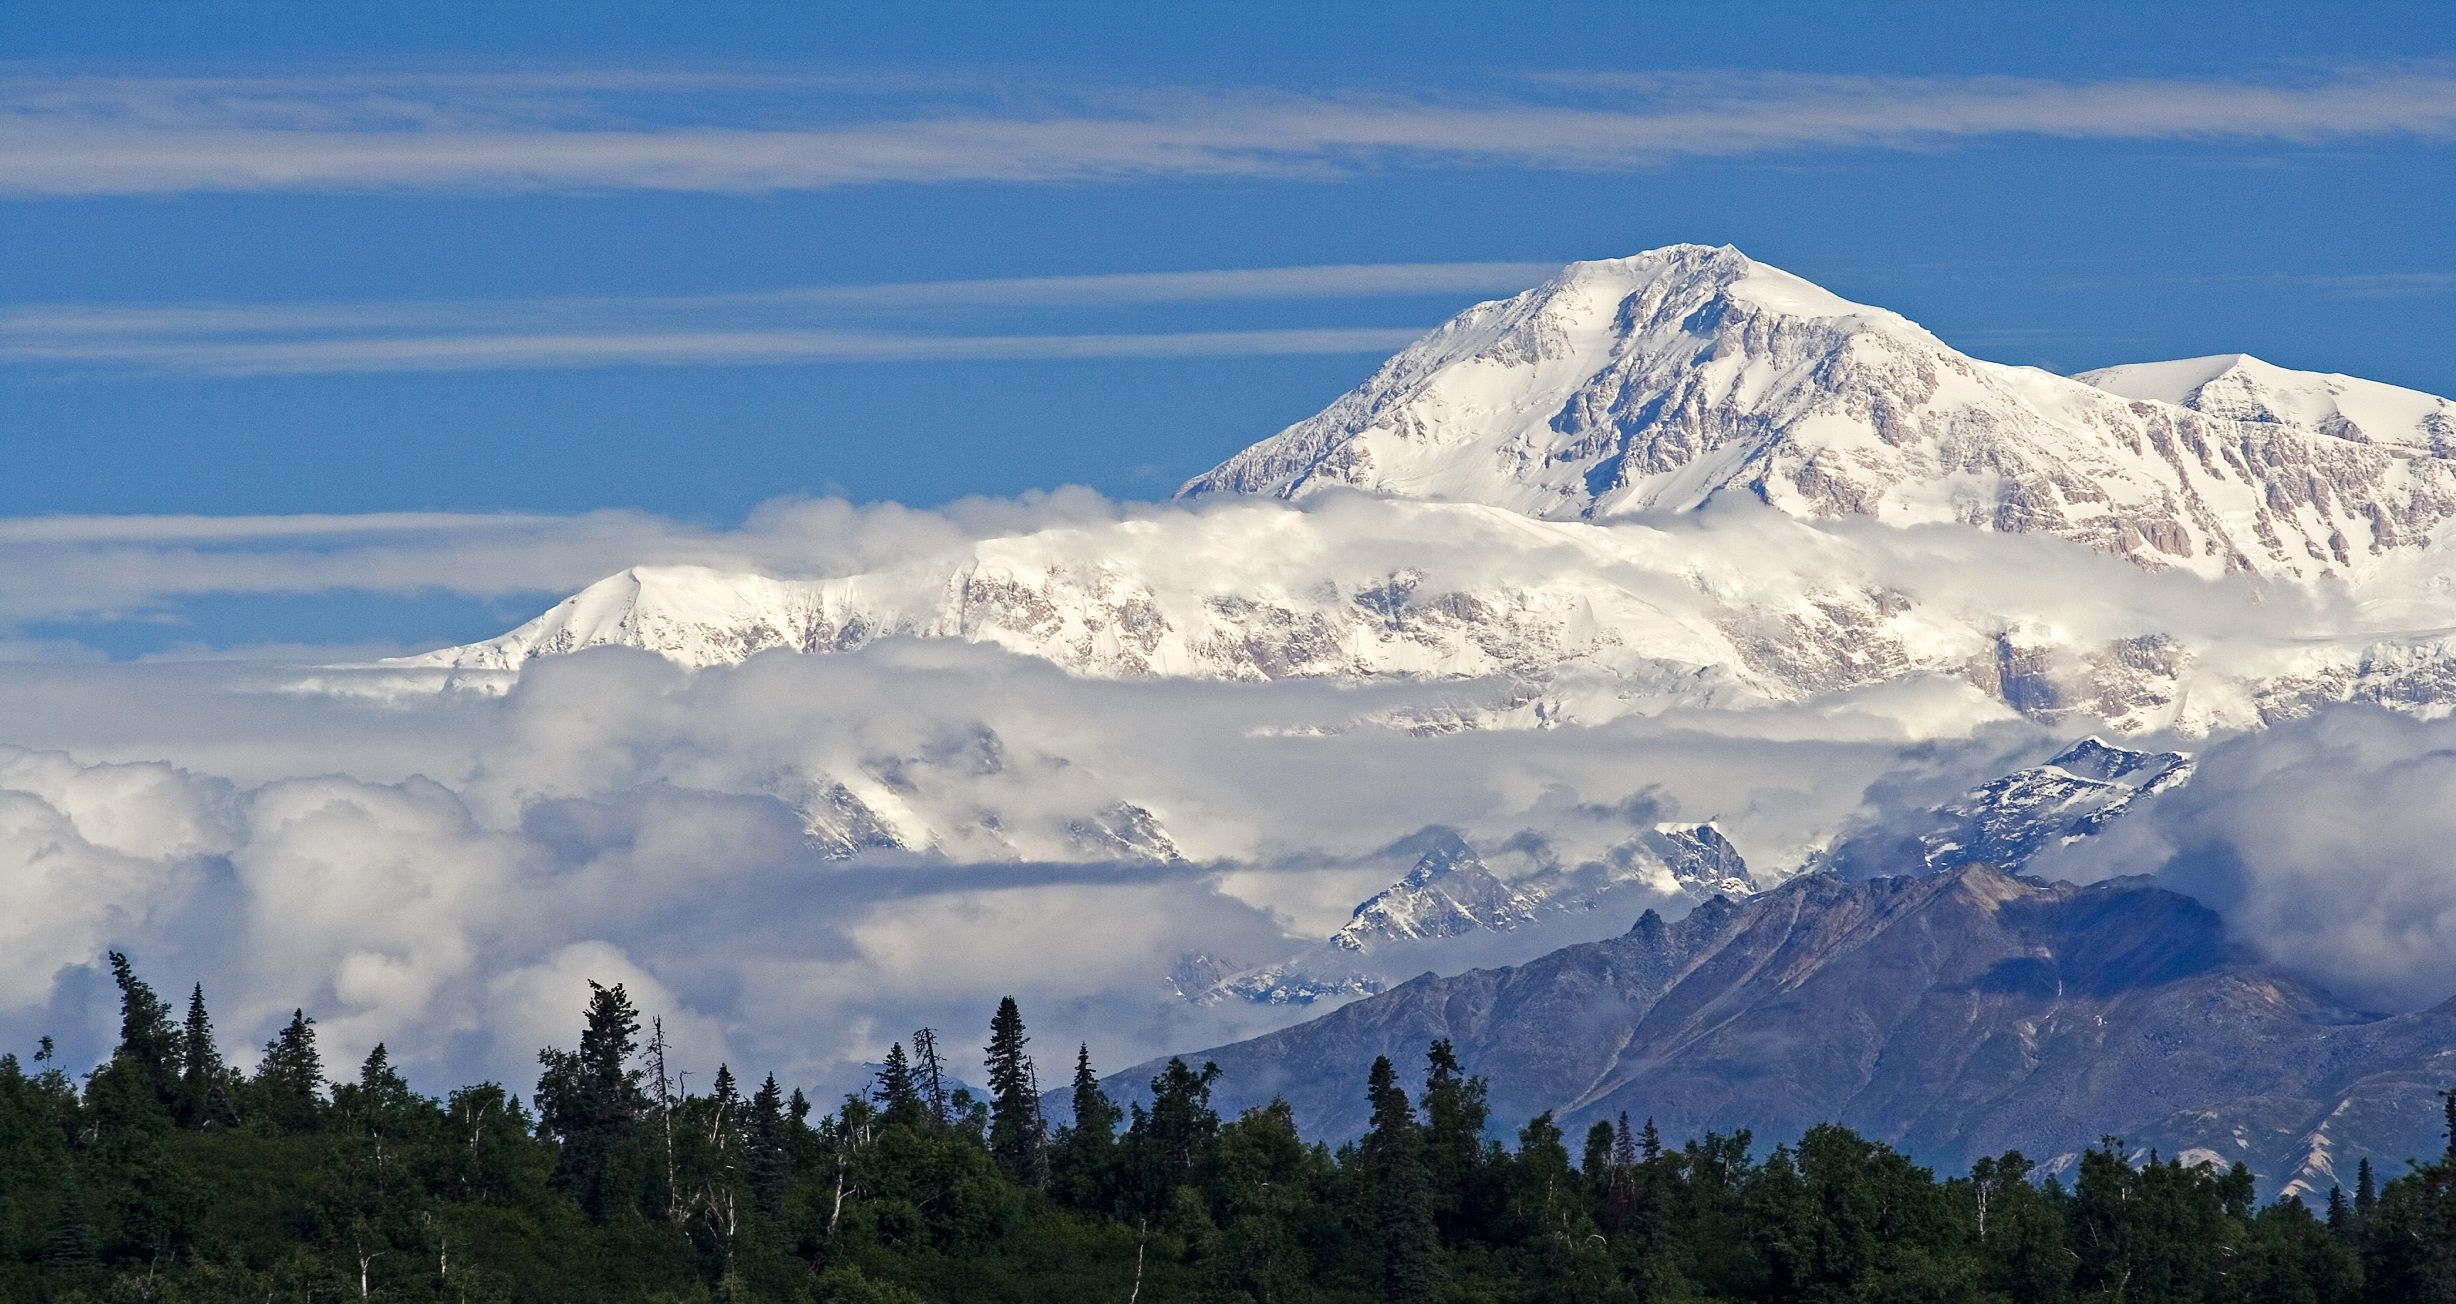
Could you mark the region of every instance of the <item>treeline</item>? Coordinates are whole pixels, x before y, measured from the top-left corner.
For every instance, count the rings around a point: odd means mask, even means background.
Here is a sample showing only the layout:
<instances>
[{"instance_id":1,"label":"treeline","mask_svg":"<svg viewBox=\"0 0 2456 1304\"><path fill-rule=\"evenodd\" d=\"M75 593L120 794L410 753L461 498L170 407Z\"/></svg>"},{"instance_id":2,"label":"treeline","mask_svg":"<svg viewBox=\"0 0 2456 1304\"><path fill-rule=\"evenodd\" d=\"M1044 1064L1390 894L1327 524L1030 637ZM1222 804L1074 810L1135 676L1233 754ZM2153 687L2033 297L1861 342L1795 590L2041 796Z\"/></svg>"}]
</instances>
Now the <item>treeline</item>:
<instances>
[{"instance_id":1,"label":"treeline","mask_svg":"<svg viewBox=\"0 0 2456 1304\"><path fill-rule=\"evenodd\" d=\"M1746 1132L1665 1144L1650 1123L1597 1124L1575 1140L1539 1116L1505 1144L1491 1136L1484 1086L1438 1041L1409 1085L1386 1058L1370 1066L1371 1130L1337 1150L1301 1138L1284 1103L1223 1120L1210 1103L1218 1068L1173 1061L1151 1082L1149 1099L1120 1110L1076 1051L1071 1119L1046 1120L1023 1020L1011 998L996 1009L980 1064L986 1097L953 1086L949 1054L929 1029L890 1049L873 1089L823 1113L769 1076L753 1087L723 1067L694 1092L621 987L593 987L575 1050L546 1050L529 1100L486 1082L434 1099L411 1090L380 1046L348 1079L328 1084L311 1019L297 1013L246 1075L219 1051L201 989L182 1019L115 954L123 1017L118 1049L78 1084L43 1043L31 1066L0 1056L0 1295L10 1300L837 1301L1416 1302L1591 1301L2456 1301L2456 1095L2449 1098L2449 1153L2376 1188L2367 1175L2316 1215L2297 1201L2256 1202L2250 1173L2126 1159L2114 1138L2081 1157L2068 1185L2011 1153L1946 1179L1838 1126L1757 1155Z\"/></svg>"}]
</instances>

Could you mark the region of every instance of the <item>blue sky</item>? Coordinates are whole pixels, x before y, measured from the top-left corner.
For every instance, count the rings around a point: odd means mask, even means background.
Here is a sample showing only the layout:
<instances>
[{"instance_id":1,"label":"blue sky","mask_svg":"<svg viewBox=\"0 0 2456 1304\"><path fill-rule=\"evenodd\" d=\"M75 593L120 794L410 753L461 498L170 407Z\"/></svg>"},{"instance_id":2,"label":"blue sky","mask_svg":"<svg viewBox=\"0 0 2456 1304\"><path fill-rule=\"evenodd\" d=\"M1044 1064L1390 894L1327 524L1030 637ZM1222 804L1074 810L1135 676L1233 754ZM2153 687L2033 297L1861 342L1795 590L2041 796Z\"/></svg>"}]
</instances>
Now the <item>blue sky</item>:
<instances>
[{"instance_id":1,"label":"blue sky","mask_svg":"<svg viewBox=\"0 0 2456 1304\"><path fill-rule=\"evenodd\" d=\"M2446 5L2212 6L1291 6L54 5L20 0L0 11L0 517L452 513L387 524L56 527L0 521L0 652L38 658L298 642L430 642L483 635L641 537L729 527L769 499L836 495L925 506L1065 484L1144 499L1330 400L1406 337L1471 301L1532 284L1543 266L1685 240L1727 242L1855 298L1900 310L1975 355L2060 369L2226 351L2456 393L2456 19ZM631 512L561 570L483 582L403 564L353 573L323 563L367 541L497 529L457 513L571 514ZM260 563L140 584L200 551Z\"/></svg>"}]
</instances>

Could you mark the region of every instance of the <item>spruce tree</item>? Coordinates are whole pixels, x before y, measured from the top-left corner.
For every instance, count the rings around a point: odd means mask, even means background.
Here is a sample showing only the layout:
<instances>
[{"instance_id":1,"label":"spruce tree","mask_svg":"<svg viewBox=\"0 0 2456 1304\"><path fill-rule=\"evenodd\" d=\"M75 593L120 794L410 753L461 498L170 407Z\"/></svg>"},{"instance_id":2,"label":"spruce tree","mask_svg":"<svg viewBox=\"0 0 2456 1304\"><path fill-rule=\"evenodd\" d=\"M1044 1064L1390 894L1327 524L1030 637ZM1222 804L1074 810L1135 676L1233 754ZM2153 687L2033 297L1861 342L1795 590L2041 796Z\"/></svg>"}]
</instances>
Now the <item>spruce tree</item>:
<instances>
[{"instance_id":1,"label":"spruce tree","mask_svg":"<svg viewBox=\"0 0 2456 1304\"><path fill-rule=\"evenodd\" d=\"M1030 1187L1045 1186L1048 1175L1045 1124L1040 1110L1036 1075L1025 1049L1028 1041L1016 1001L1009 995L1001 1000L993 1017L985 1064L991 1096L991 1119L988 1137L989 1151L1009 1176Z\"/></svg>"},{"instance_id":2,"label":"spruce tree","mask_svg":"<svg viewBox=\"0 0 2456 1304\"><path fill-rule=\"evenodd\" d=\"M357 1081L337 1088L335 1095L335 1111L369 1133L378 1135L400 1131L418 1102L406 1081L391 1063L387 1045L379 1042L363 1063Z\"/></svg>"},{"instance_id":3,"label":"spruce tree","mask_svg":"<svg viewBox=\"0 0 2456 1304\"><path fill-rule=\"evenodd\" d=\"M899 1042L892 1045L877 1075L872 1095L880 1104L885 1122L912 1125L922 1122L927 1116L903 1045Z\"/></svg>"},{"instance_id":4,"label":"spruce tree","mask_svg":"<svg viewBox=\"0 0 2456 1304\"><path fill-rule=\"evenodd\" d=\"M1072 1122L1058 1134L1051 1157L1051 1186L1058 1199L1078 1209L1102 1208L1108 1201L1115 1150L1115 1132L1123 1113L1102 1089L1089 1059L1088 1044L1080 1044L1072 1081Z\"/></svg>"},{"instance_id":5,"label":"spruce tree","mask_svg":"<svg viewBox=\"0 0 2456 1304\"><path fill-rule=\"evenodd\" d=\"M290 1022L265 1047L253 1083L256 1112L266 1124L280 1131L296 1132L313 1130L319 1121L325 1083L312 1020L296 1009Z\"/></svg>"},{"instance_id":6,"label":"spruce tree","mask_svg":"<svg viewBox=\"0 0 2456 1304\"><path fill-rule=\"evenodd\" d=\"M1078 1060L1072 1081L1073 1133L1095 1136L1104 1144L1113 1140L1116 1128L1122 1117L1122 1112L1101 1087L1093 1071L1086 1043L1079 1045Z\"/></svg>"},{"instance_id":7,"label":"spruce tree","mask_svg":"<svg viewBox=\"0 0 2456 1304\"><path fill-rule=\"evenodd\" d=\"M1387 1057L1377 1057L1368 1079L1368 1097L1372 1110L1370 1126L1358 1149L1372 1185L1374 1228L1380 1242L1382 1296L1395 1304L1420 1304L1439 1298L1444 1281L1419 1128L1405 1093L1397 1084L1394 1070Z\"/></svg>"},{"instance_id":8,"label":"spruce tree","mask_svg":"<svg viewBox=\"0 0 2456 1304\"><path fill-rule=\"evenodd\" d=\"M178 1118L181 1125L198 1130L234 1122L227 1088L230 1072L218 1049L201 987L199 983L193 989L179 1043L181 1063Z\"/></svg>"},{"instance_id":9,"label":"spruce tree","mask_svg":"<svg viewBox=\"0 0 2456 1304\"><path fill-rule=\"evenodd\" d=\"M113 950L107 955L114 980L121 994L122 1018L120 1041L114 1059L164 1110L175 1112L178 1101L179 1040L166 1003L134 972L127 955Z\"/></svg>"},{"instance_id":10,"label":"spruce tree","mask_svg":"<svg viewBox=\"0 0 2456 1304\"><path fill-rule=\"evenodd\" d=\"M1191 1183L1216 1146L1220 1120L1211 1103L1211 1088L1222 1072L1216 1063L1207 1062L1197 1071L1178 1058L1172 1058L1150 1082L1151 1102L1148 1110L1136 1104L1119 1154L1126 1188L1142 1213L1155 1213L1175 1202L1179 1186Z\"/></svg>"},{"instance_id":11,"label":"spruce tree","mask_svg":"<svg viewBox=\"0 0 2456 1304\"><path fill-rule=\"evenodd\" d=\"M2444 1134L2446 1142L2442 1163L2456 1168L2456 1088L2444 1093Z\"/></svg>"},{"instance_id":12,"label":"spruce tree","mask_svg":"<svg viewBox=\"0 0 2456 1304\"><path fill-rule=\"evenodd\" d=\"M2372 1214L2378 1202L2378 1191L2371 1163L2367 1157L2358 1161L2353 1211L2357 1226Z\"/></svg>"},{"instance_id":13,"label":"spruce tree","mask_svg":"<svg viewBox=\"0 0 2456 1304\"><path fill-rule=\"evenodd\" d=\"M83 1190L71 1175L65 1183L55 1203L53 1220L40 1259L41 1266L49 1272L73 1273L95 1266L98 1260L93 1229L89 1222Z\"/></svg>"},{"instance_id":14,"label":"spruce tree","mask_svg":"<svg viewBox=\"0 0 2456 1304\"><path fill-rule=\"evenodd\" d=\"M1608 1175L1604 1184L1603 1221L1607 1230L1616 1235L1632 1229L1639 1219L1639 1153L1636 1138L1627 1113L1622 1110L1611 1130L1611 1146Z\"/></svg>"},{"instance_id":15,"label":"spruce tree","mask_svg":"<svg viewBox=\"0 0 2456 1304\"><path fill-rule=\"evenodd\" d=\"M745 1129L745 1173L759 1209L772 1217L780 1214L791 1177L791 1156L782 1090L771 1072L751 1100Z\"/></svg>"},{"instance_id":16,"label":"spruce tree","mask_svg":"<svg viewBox=\"0 0 2456 1304\"><path fill-rule=\"evenodd\" d=\"M634 1064L641 1024L636 1010L621 983L608 988L593 981L578 1052L569 1053L550 1048L539 1052L543 1068L537 1089L540 1129L563 1140L552 1180L575 1195L592 1216L602 1221L636 1208L640 1184L628 1170L628 1146L649 1110L643 1070Z\"/></svg>"},{"instance_id":17,"label":"spruce tree","mask_svg":"<svg viewBox=\"0 0 2456 1304\"><path fill-rule=\"evenodd\" d=\"M1484 1135L1489 1119L1486 1082L1481 1078L1465 1075L1451 1043L1443 1039L1432 1042L1427 1051L1427 1075L1422 1101L1427 1169L1432 1188L1437 1225L1458 1232L1476 1213L1483 1196L1481 1177Z\"/></svg>"}]
</instances>

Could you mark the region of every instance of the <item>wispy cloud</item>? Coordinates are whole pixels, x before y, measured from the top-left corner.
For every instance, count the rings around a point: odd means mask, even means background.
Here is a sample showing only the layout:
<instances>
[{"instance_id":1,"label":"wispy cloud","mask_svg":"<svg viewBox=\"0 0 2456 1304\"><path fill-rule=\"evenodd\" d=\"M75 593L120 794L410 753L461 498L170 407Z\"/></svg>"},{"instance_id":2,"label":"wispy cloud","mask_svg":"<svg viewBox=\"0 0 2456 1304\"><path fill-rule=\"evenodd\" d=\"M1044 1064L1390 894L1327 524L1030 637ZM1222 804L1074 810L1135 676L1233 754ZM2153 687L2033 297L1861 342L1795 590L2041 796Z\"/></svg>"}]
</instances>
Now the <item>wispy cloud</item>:
<instances>
[{"instance_id":1,"label":"wispy cloud","mask_svg":"<svg viewBox=\"0 0 2456 1304\"><path fill-rule=\"evenodd\" d=\"M519 513L388 512L384 513L232 516L177 515L131 516L59 515L0 519L0 544L183 543L240 543L265 540L328 539L362 536L534 529L571 518Z\"/></svg>"},{"instance_id":2,"label":"wispy cloud","mask_svg":"<svg viewBox=\"0 0 2456 1304\"><path fill-rule=\"evenodd\" d=\"M1994 137L2314 143L2393 135L2445 138L2456 133L2456 71L2433 64L2357 67L2319 75L2071 81L2010 77L1879 77L1752 73L1560 74L1523 81L1513 92L1438 96L1255 89L1134 91L1016 88L957 100L924 87L855 86L822 77L626 72L449 77L15 78L0 83L0 194L64 196L227 190L643 190L760 192L892 183L1077 181L1142 177L1337 176L1367 167L1472 165L1556 169L1634 168L1691 158L1819 148L1923 148Z\"/></svg>"},{"instance_id":3,"label":"wispy cloud","mask_svg":"<svg viewBox=\"0 0 2456 1304\"><path fill-rule=\"evenodd\" d=\"M0 357L31 361L114 364L160 371L228 376L394 372L438 372L614 366L791 364L920 361L1218 357L1391 352L1420 335L1421 327L1292 329L1158 333L948 336L842 331L707 331L522 334L224 342L143 340L0 346Z\"/></svg>"},{"instance_id":4,"label":"wispy cloud","mask_svg":"<svg viewBox=\"0 0 2456 1304\"><path fill-rule=\"evenodd\" d=\"M1521 290L1558 270L1560 262L1463 261L1457 262L1316 265L794 286L731 293L352 302L147 304L125 305L58 303L0 305L0 340L113 335L256 335L343 329L469 329L704 320L719 314L736 321L821 312L858 312L871 317L978 307L1116 306L1178 302L1266 301Z\"/></svg>"},{"instance_id":5,"label":"wispy cloud","mask_svg":"<svg viewBox=\"0 0 2456 1304\"><path fill-rule=\"evenodd\" d=\"M1439 263L1324 265L806 286L723 294L332 303L34 304L0 307L0 360L198 374L448 371L624 365L726 365L899 361L1228 356L1389 352L1415 337L1420 327L1004 334L947 331L944 323L967 314L1007 309L1485 293L1522 289L1558 269L1558 263L1447 262ZM863 328L884 320L904 329Z\"/></svg>"}]
</instances>

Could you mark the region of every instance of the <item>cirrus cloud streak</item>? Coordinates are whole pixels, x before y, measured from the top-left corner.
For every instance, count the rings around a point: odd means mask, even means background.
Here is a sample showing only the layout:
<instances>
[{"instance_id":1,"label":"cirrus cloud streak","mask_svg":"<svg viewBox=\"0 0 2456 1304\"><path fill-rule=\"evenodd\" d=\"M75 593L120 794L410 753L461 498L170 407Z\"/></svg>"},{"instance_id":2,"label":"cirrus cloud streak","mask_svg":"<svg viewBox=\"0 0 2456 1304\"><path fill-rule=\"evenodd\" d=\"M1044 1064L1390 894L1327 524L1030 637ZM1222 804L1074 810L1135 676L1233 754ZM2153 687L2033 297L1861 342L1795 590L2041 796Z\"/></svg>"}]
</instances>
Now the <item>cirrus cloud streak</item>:
<instances>
[{"instance_id":1,"label":"cirrus cloud streak","mask_svg":"<svg viewBox=\"0 0 2456 1304\"><path fill-rule=\"evenodd\" d=\"M703 81L548 74L471 79L225 78L11 79L0 88L0 192L24 197L159 194L201 191L603 191L772 192L897 183L1040 183L1172 177L1337 177L1390 165L1603 170L1801 149L1916 149L1998 137L2312 144L2382 136L2445 138L2456 131L2456 73L2426 63L2265 78L2057 80L1999 76L1840 76L1755 72L1562 74L1528 79L1505 91L1446 95L1264 89L1022 90L982 104L822 89L754 87L711 109Z\"/></svg>"}]
</instances>

